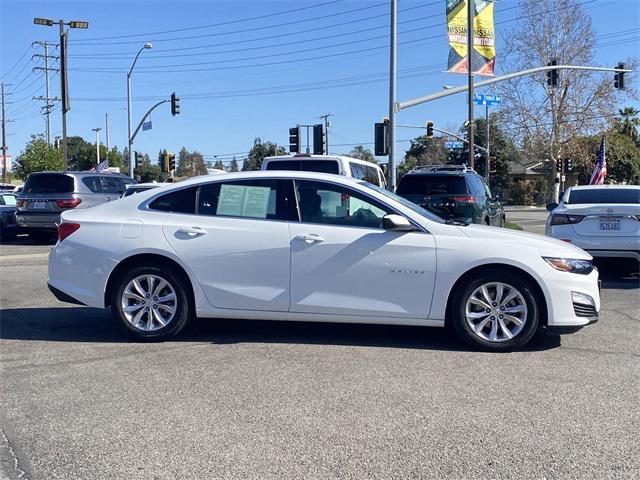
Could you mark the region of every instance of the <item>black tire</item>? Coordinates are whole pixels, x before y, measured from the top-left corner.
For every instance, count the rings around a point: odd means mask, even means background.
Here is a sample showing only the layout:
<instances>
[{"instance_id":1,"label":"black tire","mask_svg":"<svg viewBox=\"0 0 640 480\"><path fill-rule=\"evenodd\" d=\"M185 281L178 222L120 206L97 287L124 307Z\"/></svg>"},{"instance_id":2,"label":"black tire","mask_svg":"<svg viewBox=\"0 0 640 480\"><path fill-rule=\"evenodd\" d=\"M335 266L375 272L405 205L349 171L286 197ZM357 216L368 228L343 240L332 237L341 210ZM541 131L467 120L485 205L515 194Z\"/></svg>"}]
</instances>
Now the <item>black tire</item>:
<instances>
[{"instance_id":1,"label":"black tire","mask_svg":"<svg viewBox=\"0 0 640 480\"><path fill-rule=\"evenodd\" d=\"M136 266L119 275L115 282L110 301L112 313L115 319L119 321L134 339L145 341L159 341L175 336L185 328L192 315L193 307L190 293L185 286L188 281L184 276L171 267L164 266L160 267L154 266ZM150 275L166 280L175 293L175 313L165 326L149 331L134 326L127 318L122 306L122 299L125 289L130 282L138 277ZM145 307L149 313L150 307ZM161 325L156 321L155 324Z\"/></svg>"},{"instance_id":2,"label":"black tire","mask_svg":"<svg viewBox=\"0 0 640 480\"><path fill-rule=\"evenodd\" d=\"M542 300L530 281L507 270L495 269L477 271L466 279L465 284L460 286L455 293L451 310L452 314L451 320L458 335L464 342L473 347L488 351L510 351L521 348L528 343L538 330L540 314ZM466 319L466 304L473 293L480 287L494 282L505 284L512 287L519 292L526 305L526 317L521 330L510 339L493 341L480 337L484 332L486 336L486 330L482 330L480 335L473 331ZM491 305L499 310L499 306ZM491 328L492 322L487 327ZM498 329L502 332L498 324Z\"/></svg>"}]
</instances>

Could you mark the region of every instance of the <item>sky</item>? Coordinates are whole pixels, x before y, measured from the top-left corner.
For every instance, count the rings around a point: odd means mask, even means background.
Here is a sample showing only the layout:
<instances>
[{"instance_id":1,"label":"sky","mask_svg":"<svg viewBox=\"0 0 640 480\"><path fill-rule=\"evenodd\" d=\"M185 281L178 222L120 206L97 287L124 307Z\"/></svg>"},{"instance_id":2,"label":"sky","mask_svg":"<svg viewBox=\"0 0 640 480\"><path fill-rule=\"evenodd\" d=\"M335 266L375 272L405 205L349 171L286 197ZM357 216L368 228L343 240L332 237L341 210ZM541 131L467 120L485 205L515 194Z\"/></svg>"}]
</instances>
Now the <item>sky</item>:
<instances>
[{"instance_id":1,"label":"sky","mask_svg":"<svg viewBox=\"0 0 640 480\"><path fill-rule=\"evenodd\" d=\"M161 148L177 153L181 147L202 152L207 160L230 160L234 154L241 160L257 137L287 147L289 126L320 123L320 115L331 114L330 153L347 153L357 143L373 149L373 124L388 115L389 23L389 0L299 0L295 1L191 0L101 0L59 1L0 0L0 77L7 85L7 141L10 155L17 156L32 134L46 131L41 102L30 99L45 94L45 78L41 69L42 59L31 55L44 53L33 41L58 42L58 27L33 25L33 17L89 21L88 30L69 30L69 86L71 109L67 116L68 136L79 135L94 143L94 128L102 128L100 142L105 142L105 114L109 115L109 146L125 147L127 138L126 75L138 50L148 41L154 48L142 52L132 74L134 126L150 106L174 92L181 98L181 114L172 118L168 103L152 112L153 129L139 132L133 149L155 156ZM401 101L441 91L444 85L464 85L465 75L445 73L448 51L445 20L445 0L398 0L398 71L397 98ZM593 27L601 39L596 51L596 65L613 67L619 60L640 54L640 0L580 0L593 19ZM402 111L398 116L399 124L423 124L427 119L448 127L460 125L466 117L466 96L457 95ZM517 0L497 0L495 7L497 63L508 72L508 62L500 57L504 31L512 27L520 14ZM51 116L52 136L61 135L61 108L57 102ZM399 152L408 148L408 140L418 134L415 130L398 129ZM51 95L59 96L60 81L56 72L50 72ZM60 55L54 47L48 55Z\"/></svg>"}]
</instances>

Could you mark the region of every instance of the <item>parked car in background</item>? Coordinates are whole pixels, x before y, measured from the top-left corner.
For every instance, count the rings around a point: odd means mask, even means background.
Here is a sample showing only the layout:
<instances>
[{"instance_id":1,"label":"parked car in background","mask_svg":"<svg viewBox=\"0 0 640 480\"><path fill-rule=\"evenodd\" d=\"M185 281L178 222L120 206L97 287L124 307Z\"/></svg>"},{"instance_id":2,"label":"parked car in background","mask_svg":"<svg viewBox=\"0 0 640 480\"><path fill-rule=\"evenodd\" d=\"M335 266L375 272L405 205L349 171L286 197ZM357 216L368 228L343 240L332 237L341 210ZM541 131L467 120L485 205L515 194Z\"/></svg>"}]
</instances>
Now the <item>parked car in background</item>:
<instances>
[{"instance_id":1,"label":"parked car in background","mask_svg":"<svg viewBox=\"0 0 640 480\"><path fill-rule=\"evenodd\" d=\"M261 170L272 171L276 170L280 171L284 170L293 171L305 171L335 174L366 181L375 185L382 187L386 185L385 175L379 165L367 161L345 156L315 155L298 154L294 156L282 156L266 157L262 164Z\"/></svg>"},{"instance_id":2,"label":"parked car in background","mask_svg":"<svg viewBox=\"0 0 640 480\"><path fill-rule=\"evenodd\" d=\"M24 228L33 240L37 242L46 241L55 235L60 219L61 212L71 209L83 209L91 207L119 198L125 192L127 184L136 183L130 177L117 173L69 172L36 172L28 176L23 189L17 200L17 224Z\"/></svg>"},{"instance_id":3,"label":"parked car in background","mask_svg":"<svg viewBox=\"0 0 640 480\"><path fill-rule=\"evenodd\" d=\"M624 258L636 259L640 263L640 185L588 185L571 187L564 193L560 204L550 203L546 209L550 211L545 230L547 235L575 245L585 250L595 257Z\"/></svg>"},{"instance_id":4,"label":"parked car in background","mask_svg":"<svg viewBox=\"0 0 640 480\"><path fill-rule=\"evenodd\" d=\"M171 183L148 182L150 183L144 183L130 184L126 186L126 190L122 195L122 197L132 196L131 195L166 185L171 185Z\"/></svg>"},{"instance_id":5,"label":"parked car in background","mask_svg":"<svg viewBox=\"0 0 640 480\"><path fill-rule=\"evenodd\" d=\"M419 167L409 172L402 177L396 190L397 194L446 219L464 223L473 223L503 227L506 222L505 211L499 199L492 194L489 187L481 176L471 169L463 165L434 165Z\"/></svg>"},{"instance_id":6,"label":"parked car in background","mask_svg":"<svg viewBox=\"0 0 640 480\"><path fill-rule=\"evenodd\" d=\"M63 213L58 242L50 254L48 284L59 300L101 308L111 307L114 317L134 336L141 339L164 339L179 333L191 318L198 317L416 325L444 327L448 321L469 344L494 351L509 350L525 345L540 327L574 331L598 320L599 303L598 274L585 251L566 243L536 235L477 225L447 224L443 219L402 198L370 183L342 176L305 172L235 172L227 175L197 177L175 185L144 192L87 210L71 210Z\"/></svg>"},{"instance_id":7,"label":"parked car in background","mask_svg":"<svg viewBox=\"0 0 640 480\"><path fill-rule=\"evenodd\" d=\"M12 237L20 233L24 232L18 225L16 221L17 202L15 194L9 193L0 193L0 242Z\"/></svg>"},{"instance_id":8,"label":"parked car in background","mask_svg":"<svg viewBox=\"0 0 640 480\"><path fill-rule=\"evenodd\" d=\"M16 188L16 185L5 183L0 183L0 192L14 192Z\"/></svg>"}]
</instances>

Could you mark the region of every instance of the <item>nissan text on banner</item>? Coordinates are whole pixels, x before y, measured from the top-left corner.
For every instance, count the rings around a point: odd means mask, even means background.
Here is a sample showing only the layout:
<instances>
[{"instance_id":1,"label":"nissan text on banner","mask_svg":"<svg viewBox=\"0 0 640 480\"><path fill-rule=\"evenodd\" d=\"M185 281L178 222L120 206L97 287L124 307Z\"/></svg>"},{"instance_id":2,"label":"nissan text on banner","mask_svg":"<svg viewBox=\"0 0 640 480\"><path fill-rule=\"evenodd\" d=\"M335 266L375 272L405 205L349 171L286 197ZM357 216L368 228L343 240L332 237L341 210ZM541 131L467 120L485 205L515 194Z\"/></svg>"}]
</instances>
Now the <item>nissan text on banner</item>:
<instances>
[{"instance_id":1,"label":"nissan text on banner","mask_svg":"<svg viewBox=\"0 0 640 480\"><path fill-rule=\"evenodd\" d=\"M448 39L450 47L448 61L448 71L455 73L467 73L467 1L472 1L474 5L474 45L473 58L474 72L481 75L494 75L495 57L494 0L446 0L446 8Z\"/></svg>"}]
</instances>

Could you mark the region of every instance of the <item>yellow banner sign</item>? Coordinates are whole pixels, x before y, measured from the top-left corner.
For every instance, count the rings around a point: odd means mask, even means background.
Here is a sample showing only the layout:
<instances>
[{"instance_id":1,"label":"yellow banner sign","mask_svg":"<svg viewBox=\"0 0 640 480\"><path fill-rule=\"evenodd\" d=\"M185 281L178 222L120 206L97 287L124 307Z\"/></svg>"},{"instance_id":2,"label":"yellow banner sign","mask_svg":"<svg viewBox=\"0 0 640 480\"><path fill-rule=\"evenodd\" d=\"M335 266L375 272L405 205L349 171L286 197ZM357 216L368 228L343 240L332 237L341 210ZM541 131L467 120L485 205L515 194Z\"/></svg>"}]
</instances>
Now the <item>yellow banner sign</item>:
<instances>
[{"instance_id":1,"label":"yellow banner sign","mask_svg":"<svg viewBox=\"0 0 640 480\"><path fill-rule=\"evenodd\" d=\"M474 45L472 57L474 73L489 75L494 75L495 59L496 55L495 46L494 11L494 0L446 0L447 25L448 37L450 48L448 62L448 72L467 73L467 1L472 1L474 10L474 26L473 35Z\"/></svg>"}]
</instances>

